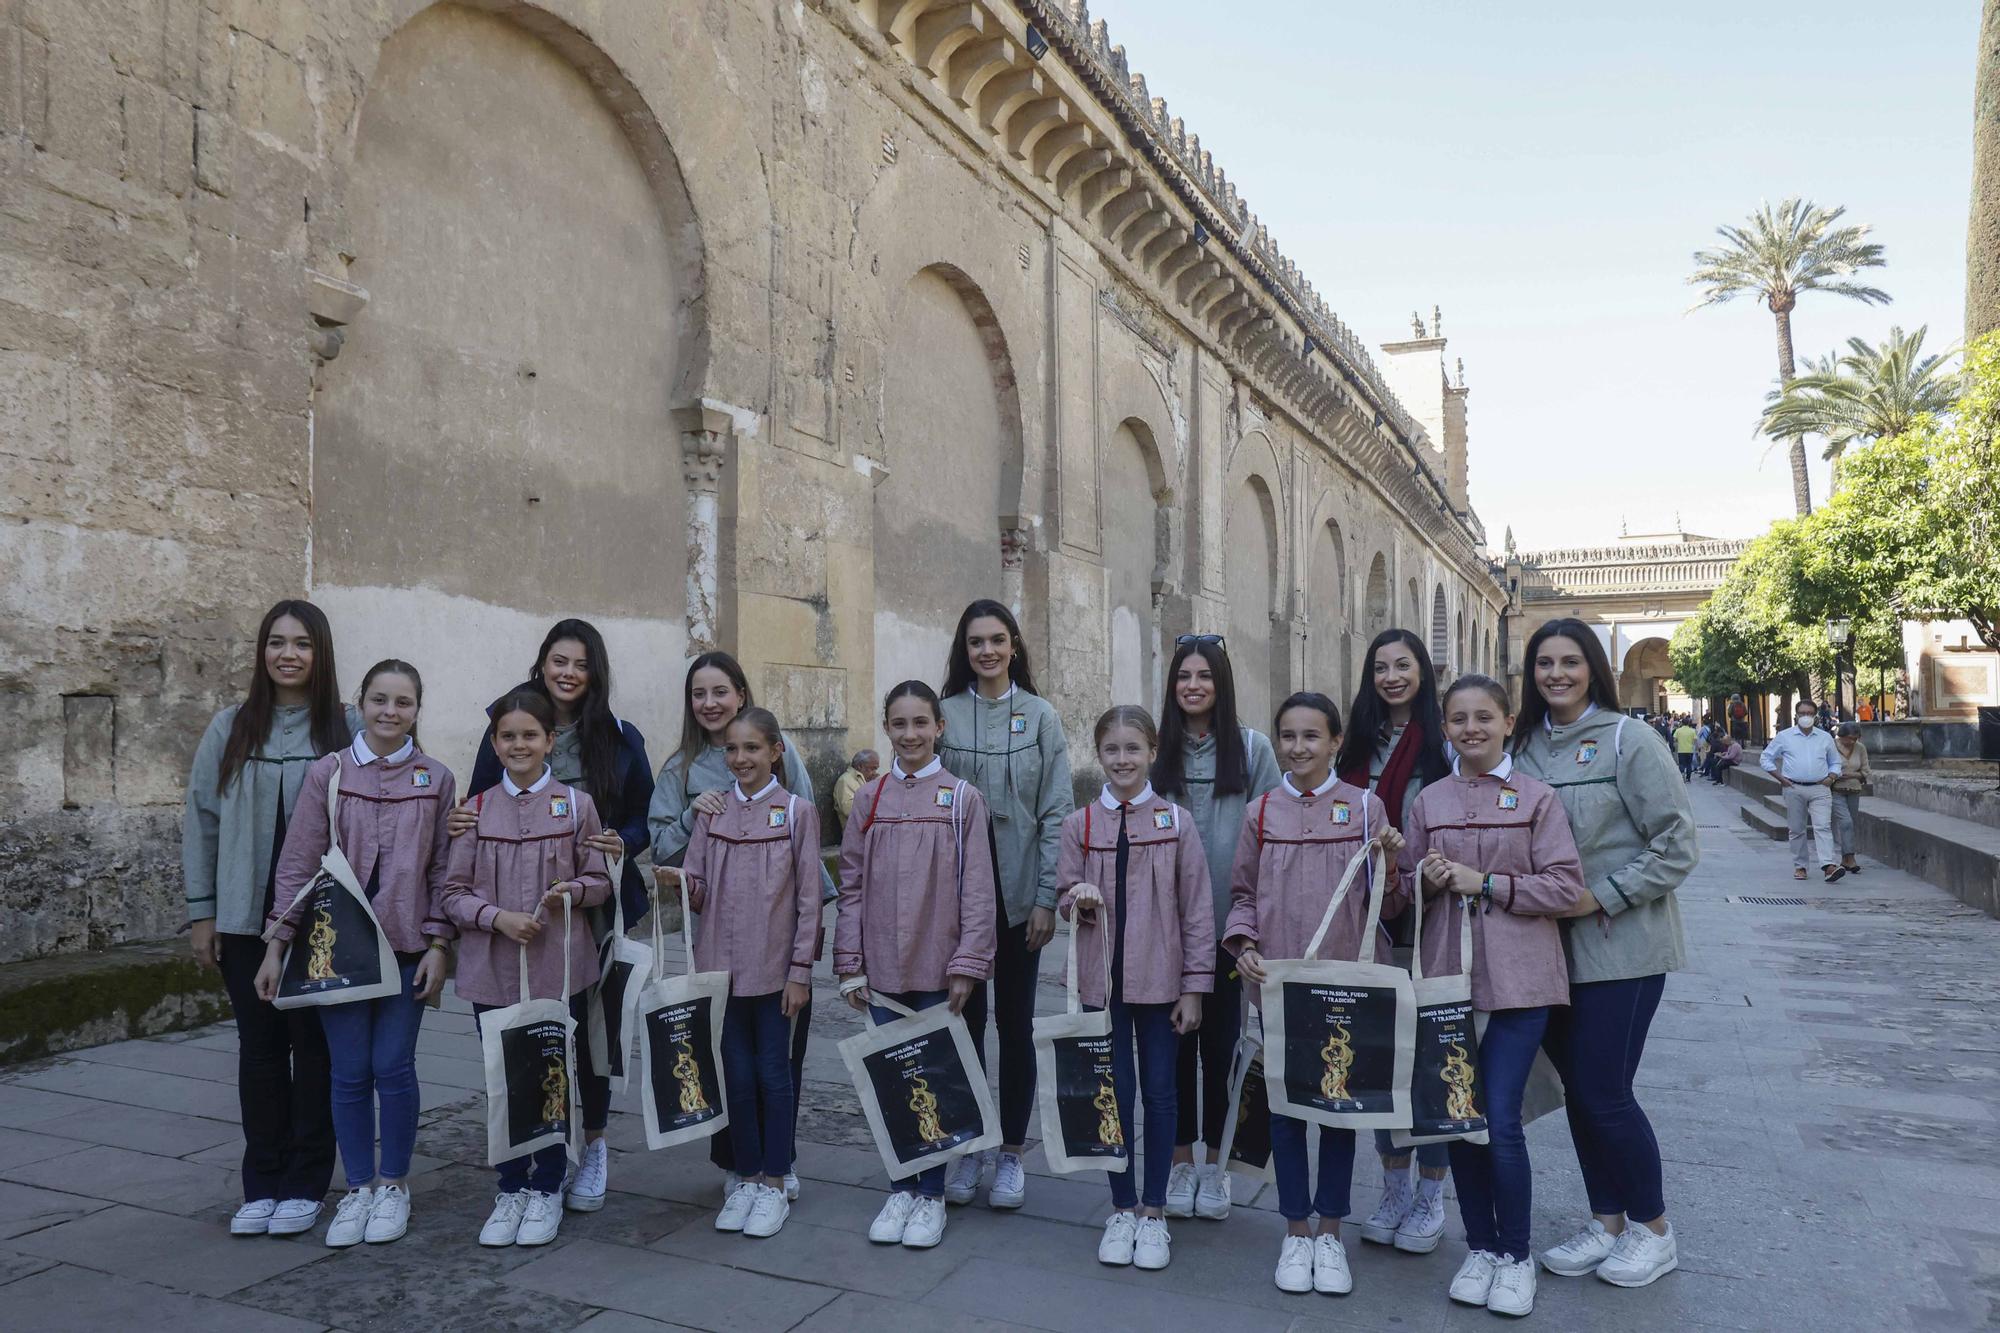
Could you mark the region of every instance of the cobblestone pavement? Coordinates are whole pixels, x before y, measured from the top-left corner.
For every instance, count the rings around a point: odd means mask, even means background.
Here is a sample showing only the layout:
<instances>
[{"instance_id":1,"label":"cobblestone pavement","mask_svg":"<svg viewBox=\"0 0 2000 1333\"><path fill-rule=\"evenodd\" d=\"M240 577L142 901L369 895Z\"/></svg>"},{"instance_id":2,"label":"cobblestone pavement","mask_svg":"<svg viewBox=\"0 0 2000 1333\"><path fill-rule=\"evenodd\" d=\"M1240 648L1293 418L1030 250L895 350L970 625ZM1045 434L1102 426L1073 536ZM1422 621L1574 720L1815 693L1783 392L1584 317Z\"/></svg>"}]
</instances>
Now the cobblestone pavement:
<instances>
[{"instance_id":1,"label":"cobblestone pavement","mask_svg":"<svg viewBox=\"0 0 2000 1333\"><path fill-rule=\"evenodd\" d=\"M1357 1288L1348 1298L1282 1295L1269 1280L1281 1227L1266 1186L1224 1222L1176 1222L1173 1264L1162 1273L1102 1269L1094 1258L1107 1192L1092 1178L1036 1176L1019 1214L955 1208L943 1245L927 1253L869 1246L864 1233L880 1198L880 1174L833 1044L856 1025L823 985L813 1028L800 1159L805 1191L780 1237L758 1242L711 1229L719 1182L699 1147L647 1153L635 1102L615 1104L610 1204L599 1214L568 1217L551 1247L483 1252L473 1241L490 1199L476 1041L462 1005L428 1017L420 1050L426 1105L410 1234L395 1245L329 1252L315 1235L232 1240L224 1225L237 1196L233 1034L226 1028L109 1045L0 1076L0 1310L16 1329L527 1329L616 1333L676 1325L717 1329L1125 1328L1434 1330L1492 1326L1494 1315L1449 1305L1443 1291L1463 1252L1456 1215L1435 1255L1408 1257L1349 1239ZM1682 893L1692 967L1671 979L1640 1078L1665 1154L1669 1206L1681 1238L1681 1269L1644 1291L1544 1276L1534 1325L1545 1328L1932 1330L1992 1327L2000 1318L2000 1162L1991 1140L2000 1098L1995 967L2000 925L1911 877L1875 868L1835 886L1791 881L1784 849L1741 828L1732 796L1696 783L1704 862ZM1536 1243L1553 1243L1578 1222L1584 1202L1561 1116L1534 1125ZM1364 1150L1353 1201L1366 1213L1380 1174ZM1043 1007L1060 1004L1054 949L1045 964ZM1741 902L1742 896L1805 897L1804 906Z\"/></svg>"}]
</instances>

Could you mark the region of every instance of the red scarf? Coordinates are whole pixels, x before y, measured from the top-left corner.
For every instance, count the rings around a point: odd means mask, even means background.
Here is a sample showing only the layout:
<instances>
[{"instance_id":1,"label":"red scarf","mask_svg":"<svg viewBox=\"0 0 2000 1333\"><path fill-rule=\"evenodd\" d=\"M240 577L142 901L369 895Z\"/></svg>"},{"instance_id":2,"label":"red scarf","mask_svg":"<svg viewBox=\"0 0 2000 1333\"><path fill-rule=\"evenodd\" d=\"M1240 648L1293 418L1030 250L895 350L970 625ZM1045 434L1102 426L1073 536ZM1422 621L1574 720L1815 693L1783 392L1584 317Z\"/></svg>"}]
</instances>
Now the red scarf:
<instances>
[{"instance_id":1,"label":"red scarf","mask_svg":"<svg viewBox=\"0 0 2000 1333\"><path fill-rule=\"evenodd\" d=\"M1374 792L1383 803L1391 827L1401 828L1403 823L1403 804L1411 777L1417 772L1423 737L1421 729L1413 719L1404 729L1379 778L1374 785ZM1339 774L1342 781L1364 790L1369 790L1370 782L1367 762L1362 762Z\"/></svg>"}]
</instances>

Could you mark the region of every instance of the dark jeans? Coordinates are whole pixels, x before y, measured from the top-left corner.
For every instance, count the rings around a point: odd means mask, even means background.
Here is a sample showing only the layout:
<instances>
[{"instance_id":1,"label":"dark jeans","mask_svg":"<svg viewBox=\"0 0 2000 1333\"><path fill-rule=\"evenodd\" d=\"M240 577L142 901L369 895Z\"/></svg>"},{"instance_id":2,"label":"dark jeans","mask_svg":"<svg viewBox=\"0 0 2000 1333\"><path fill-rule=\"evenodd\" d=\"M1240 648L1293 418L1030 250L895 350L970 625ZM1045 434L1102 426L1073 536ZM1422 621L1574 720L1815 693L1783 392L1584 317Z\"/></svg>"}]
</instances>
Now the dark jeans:
<instances>
[{"instance_id":1,"label":"dark jeans","mask_svg":"<svg viewBox=\"0 0 2000 1333\"><path fill-rule=\"evenodd\" d=\"M909 1177L891 1180L891 1189L897 1191L912 1190L922 1197L938 1199L943 1198L947 1168L941 1165L922 1170L912 1181ZM881 993L912 1011L918 1012L947 1002L949 990L897 992ZM870 1012L876 1024L892 1022L903 1015L879 1005L870 1005Z\"/></svg>"},{"instance_id":2,"label":"dark jeans","mask_svg":"<svg viewBox=\"0 0 2000 1333\"><path fill-rule=\"evenodd\" d=\"M1720 785L1727 783L1727 774L1729 770L1739 765L1736 761L1718 760L1714 766L1712 780Z\"/></svg>"},{"instance_id":3,"label":"dark jeans","mask_svg":"<svg viewBox=\"0 0 2000 1333\"><path fill-rule=\"evenodd\" d=\"M1532 1196L1532 1172L1520 1113L1525 1083L1548 1026L1550 1011L1547 1006L1493 1011L1478 1049L1477 1069L1486 1107L1489 1141L1485 1145L1456 1141L1446 1144L1469 1248L1516 1260L1528 1260Z\"/></svg>"},{"instance_id":4,"label":"dark jeans","mask_svg":"<svg viewBox=\"0 0 2000 1333\"><path fill-rule=\"evenodd\" d=\"M254 980L267 948L258 936L220 933L220 971L234 1011L239 1041L238 1092L245 1147L241 1171L244 1201L301 1199L322 1200L330 1186L335 1154L335 1140L330 1105L330 1063L318 1007L280 1010L256 997Z\"/></svg>"},{"instance_id":5,"label":"dark jeans","mask_svg":"<svg viewBox=\"0 0 2000 1333\"><path fill-rule=\"evenodd\" d=\"M1320 1126L1318 1190L1312 1190L1307 1151L1308 1122L1273 1113L1270 1117L1271 1161L1279 1199L1279 1211L1289 1221L1302 1221L1316 1213L1323 1221L1338 1222L1349 1212L1355 1140L1354 1130Z\"/></svg>"},{"instance_id":6,"label":"dark jeans","mask_svg":"<svg viewBox=\"0 0 2000 1333\"><path fill-rule=\"evenodd\" d=\"M1202 1137L1210 1150L1211 1160L1219 1150L1229 1105L1228 1079L1241 1023L1241 982L1233 955L1217 948L1214 991L1202 996L1202 1022L1196 1031L1177 1037L1176 1100L1177 1104L1175 1146L1190 1146Z\"/></svg>"},{"instance_id":7,"label":"dark jeans","mask_svg":"<svg viewBox=\"0 0 2000 1333\"><path fill-rule=\"evenodd\" d=\"M780 1178L792 1164L795 1098L789 1061L790 1021L783 1015L782 991L753 996L730 996L720 1041L734 1161L743 1164L744 1174Z\"/></svg>"},{"instance_id":8,"label":"dark jeans","mask_svg":"<svg viewBox=\"0 0 2000 1333\"><path fill-rule=\"evenodd\" d=\"M1659 1147L1650 1122L1634 1098L1633 1085L1649 1027L1664 990L1664 973L1644 977L1592 983L1571 983L1571 1005L1551 1011L1543 1044L1563 1082L1572 1136L1593 1215L1625 1215L1640 1224L1665 1215Z\"/></svg>"},{"instance_id":9,"label":"dark jeans","mask_svg":"<svg viewBox=\"0 0 2000 1333\"><path fill-rule=\"evenodd\" d=\"M571 995L568 1008L577 1025L573 1043L582 1120L585 1131L605 1129L608 1121L609 1077L594 1070L587 1035L587 990ZM515 1193L527 1189L550 1194L561 1193L567 1167L566 1145L559 1143L498 1164L498 1193ZM473 1004L476 1021L500 1006Z\"/></svg>"},{"instance_id":10,"label":"dark jeans","mask_svg":"<svg viewBox=\"0 0 2000 1333\"><path fill-rule=\"evenodd\" d=\"M1126 1005L1121 1001L1111 1005L1113 1083L1123 1137L1132 1155L1126 1171L1108 1174L1114 1208L1128 1210L1142 1202L1149 1207L1163 1207L1176 1137L1177 1110L1175 1080L1180 1037L1172 1027L1172 1003ZM1143 1154L1144 1176L1143 1197L1134 1183L1140 1145L1134 1137L1134 1105L1142 1100L1145 1110ZM1136 1077L1134 1066L1135 1040L1137 1055Z\"/></svg>"},{"instance_id":11,"label":"dark jeans","mask_svg":"<svg viewBox=\"0 0 2000 1333\"><path fill-rule=\"evenodd\" d=\"M1026 949L1026 922L1018 926L1005 925L1003 906L992 977L992 1012L999 1043L999 1114L1003 1144L1024 1144L1035 1107L1036 1071L1032 1034L1039 954ZM988 1067L985 1042L988 1008L987 985L976 985L962 1012L983 1069Z\"/></svg>"},{"instance_id":12,"label":"dark jeans","mask_svg":"<svg viewBox=\"0 0 2000 1333\"><path fill-rule=\"evenodd\" d=\"M790 1141L793 1145L793 1162L796 1158L796 1132L798 1112L803 1099L803 1071L812 1013L812 1001L810 997L791 1023L790 1071L793 1094ZM709 1136L711 1162L721 1170L733 1172L738 1169L732 1134L721 1132ZM788 1162L784 1170L791 1170L792 1162Z\"/></svg>"},{"instance_id":13,"label":"dark jeans","mask_svg":"<svg viewBox=\"0 0 2000 1333\"><path fill-rule=\"evenodd\" d=\"M348 1188L370 1186L377 1173L377 1100L380 1104L380 1176L386 1181L401 1181L408 1177L421 1104L415 1052L425 1005L414 997L413 978L422 954L399 955L402 989L397 996L322 1007L320 1014L332 1066L332 1115Z\"/></svg>"},{"instance_id":14,"label":"dark jeans","mask_svg":"<svg viewBox=\"0 0 2000 1333\"><path fill-rule=\"evenodd\" d=\"M1680 752L1676 751L1676 759L1684 782L1690 780L1693 772L1695 755L1691 752Z\"/></svg>"}]
</instances>

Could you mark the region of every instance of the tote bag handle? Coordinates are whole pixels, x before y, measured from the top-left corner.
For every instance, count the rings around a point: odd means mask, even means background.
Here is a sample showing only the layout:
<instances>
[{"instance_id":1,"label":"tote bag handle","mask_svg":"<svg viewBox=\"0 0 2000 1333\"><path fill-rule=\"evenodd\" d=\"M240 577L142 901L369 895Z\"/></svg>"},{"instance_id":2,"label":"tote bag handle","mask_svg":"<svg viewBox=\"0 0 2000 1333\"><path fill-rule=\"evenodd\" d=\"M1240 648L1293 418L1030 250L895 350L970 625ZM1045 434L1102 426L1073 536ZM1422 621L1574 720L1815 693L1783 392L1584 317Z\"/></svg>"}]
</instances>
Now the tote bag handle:
<instances>
[{"instance_id":1,"label":"tote bag handle","mask_svg":"<svg viewBox=\"0 0 2000 1333\"><path fill-rule=\"evenodd\" d=\"M1068 944L1066 964L1066 1012L1071 1015L1080 1014L1081 1006L1078 990L1078 966L1076 938L1083 923L1073 923ZM1100 939L1103 947L1107 1010L1109 1008L1111 979L1111 948L1108 930L1101 916L1109 904L1099 905L1099 919L1093 928Z\"/></svg>"},{"instance_id":2,"label":"tote bag handle","mask_svg":"<svg viewBox=\"0 0 2000 1333\"><path fill-rule=\"evenodd\" d=\"M652 909L649 914L652 926L653 961L648 981L660 979L664 976L664 937L660 922L660 907L658 901L658 887L656 879L648 888ZM690 909L685 875L676 869L676 882L681 910L681 924L679 929L686 961L685 975L692 975L695 970L689 927Z\"/></svg>"},{"instance_id":3,"label":"tote bag handle","mask_svg":"<svg viewBox=\"0 0 2000 1333\"><path fill-rule=\"evenodd\" d=\"M873 1006L879 1005L903 1017L917 1017L917 1012L888 995L871 990L870 1004L862 1009L865 1025L871 1030L880 1027L873 1014Z\"/></svg>"},{"instance_id":4,"label":"tote bag handle","mask_svg":"<svg viewBox=\"0 0 2000 1333\"><path fill-rule=\"evenodd\" d=\"M563 991L559 998L567 1003L569 998L571 975L570 942L571 909L569 895L563 895L562 915ZM523 944L519 946L518 958L520 1002L525 1003L530 997L530 982L527 956L528 946Z\"/></svg>"},{"instance_id":5,"label":"tote bag handle","mask_svg":"<svg viewBox=\"0 0 2000 1333\"><path fill-rule=\"evenodd\" d=\"M1472 964L1472 914L1469 900L1461 895L1448 891L1440 891L1449 899L1458 900L1460 920L1460 961L1462 974L1469 977ZM1415 981L1425 980L1422 950L1422 922L1425 915L1421 898L1421 869L1419 869L1418 901L1413 924L1412 976ZM1452 911L1452 904L1447 902L1447 911Z\"/></svg>"},{"instance_id":6,"label":"tote bag handle","mask_svg":"<svg viewBox=\"0 0 2000 1333\"><path fill-rule=\"evenodd\" d=\"M1333 920L1348 893L1357 874L1365 866L1370 867L1370 882L1380 879L1374 872L1374 866L1383 860L1381 849L1371 841L1366 844L1363 855L1350 860L1328 904L1305 952L1305 958L1312 959L1316 957ZM1383 892L1371 893L1365 925L1360 936L1360 947L1356 961L1368 961L1379 924Z\"/></svg>"}]
</instances>

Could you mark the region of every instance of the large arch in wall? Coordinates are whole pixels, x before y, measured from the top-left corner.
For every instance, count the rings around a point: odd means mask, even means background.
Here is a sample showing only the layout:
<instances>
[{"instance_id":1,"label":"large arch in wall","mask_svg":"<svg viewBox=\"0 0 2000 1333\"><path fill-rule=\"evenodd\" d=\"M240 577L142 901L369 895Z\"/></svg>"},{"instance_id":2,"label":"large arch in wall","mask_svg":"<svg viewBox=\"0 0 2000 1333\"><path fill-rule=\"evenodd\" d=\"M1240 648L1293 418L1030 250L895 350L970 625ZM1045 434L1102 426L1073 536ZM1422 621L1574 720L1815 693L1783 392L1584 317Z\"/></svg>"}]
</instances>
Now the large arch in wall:
<instances>
[{"instance_id":1,"label":"large arch in wall","mask_svg":"<svg viewBox=\"0 0 2000 1333\"><path fill-rule=\"evenodd\" d=\"M1170 514L1175 495L1153 430L1143 419L1128 416L1111 431L1103 460L1103 558L1107 581L1108 640L1110 652L1110 703L1136 703L1155 709L1161 696L1161 673L1167 653L1154 592L1166 579L1173 560Z\"/></svg>"},{"instance_id":2,"label":"large arch in wall","mask_svg":"<svg viewBox=\"0 0 2000 1333\"><path fill-rule=\"evenodd\" d=\"M1369 564L1365 594L1366 635L1369 641L1393 626L1392 606L1386 554L1377 551Z\"/></svg>"},{"instance_id":3,"label":"large arch in wall","mask_svg":"<svg viewBox=\"0 0 2000 1333\"><path fill-rule=\"evenodd\" d=\"M1271 708L1282 695L1285 652L1278 643L1278 602L1283 566L1279 492L1262 469L1245 469L1229 493L1224 560L1228 610L1228 644L1238 691L1239 715L1268 720ZM1250 449L1249 439L1240 447Z\"/></svg>"},{"instance_id":4,"label":"large arch in wall","mask_svg":"<svg viewBox=\"0 0 2000 1333\"><path fill-rule=\"evenodd\" d=\"M1423 601L1418 578L1412 577L1407 580L1406 592L1407 596L1406 604L1408 617L1406 625L1410 632L1421 637L1427 637L1426 630L1428 620L1424 613Z\"/></svg>"},{"instance_id":5,"label":"large arch in wall","mask_svg":"<svg viewBox=\"0 0 2000 1333\"><path fill-rule=\"evenodd\" d=\"M1626 649L1618 674L1618 692L1621 709L1643 708L1650 712L1660 712L1665 706L1664 684L1672 675L1668 639L1650 635L1632 642Z\"/></svg>"},{"instance_id":6,"label":"large arch in wall","mask_svg":"<svg viewBox=\"0 0 2000 1333\"><path fill-rule=\"evenodd\" d=\"M523 675L549 622L564 614L591 618L629 682L685 655L682 465L673 409L708 373L703 251L696 216L671 145L645 99L599 46L543 9L444 5L422 9L382 42L340 167L347 278L371 294L318 378L314 403L312 593L330 614L351 662L400 655L431 673L424 737L442 758L464 764L474 750L485 703ZM618 709L664 743L675 731L671 692L627 687Z\"/></svg>"},{"instance_id":7,"label":"large arch in wall","mask_svg":"<svg viewBox=\"0 0 2000 1333\"><path fill-rule=\"evenodd\" d=\"M1330 516L1316 528L1311 547L1310 579L1307 586L1309 614L1306 688L1320 690L1343 702L1352 697L1350 622L1345 545L1339 522Z\"/></svg>"}]
</instances>

